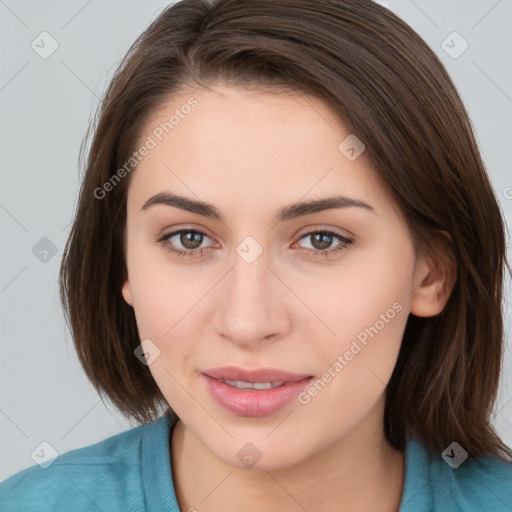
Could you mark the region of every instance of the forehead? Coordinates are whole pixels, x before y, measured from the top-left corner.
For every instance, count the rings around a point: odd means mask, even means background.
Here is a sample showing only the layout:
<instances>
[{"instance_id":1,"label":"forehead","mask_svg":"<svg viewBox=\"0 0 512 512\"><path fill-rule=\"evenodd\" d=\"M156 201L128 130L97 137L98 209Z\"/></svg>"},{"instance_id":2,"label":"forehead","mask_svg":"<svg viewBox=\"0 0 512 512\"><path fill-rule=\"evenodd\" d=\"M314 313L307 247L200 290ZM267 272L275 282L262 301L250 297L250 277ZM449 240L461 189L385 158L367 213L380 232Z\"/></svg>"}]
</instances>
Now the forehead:
<instances>
[{"instance_id":1,"label":"forehead","mask_svg":"<svg viewBox=\"0 0 512 512\"><path fill-rule=\"evenodd\" d=\"M267 93L219 84L211 90L191 89L168 97L149 118L141 135L141 144L151 139L151 149L139 162L132 178L129 193L140 205L149 195L165 190L179 191L202 197L211 196L226 198L232 203L291 202L312 195L339 193L363 196L382 207L388 200L376 173L372 168L364 151L354 160L349 160L341 149L347 138L354 136L327 103L316 97L286 91Z\"/></svg>"}]
</instances>

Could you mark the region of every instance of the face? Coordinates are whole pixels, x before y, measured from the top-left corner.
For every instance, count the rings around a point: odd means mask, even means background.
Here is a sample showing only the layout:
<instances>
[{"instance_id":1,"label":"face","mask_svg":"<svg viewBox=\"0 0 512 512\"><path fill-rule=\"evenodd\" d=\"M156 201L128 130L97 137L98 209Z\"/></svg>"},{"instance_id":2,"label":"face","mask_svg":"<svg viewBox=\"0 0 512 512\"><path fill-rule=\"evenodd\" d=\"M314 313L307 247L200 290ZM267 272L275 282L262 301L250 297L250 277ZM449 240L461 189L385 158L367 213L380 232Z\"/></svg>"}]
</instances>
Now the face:
<instances>
[{"instance_id":1,"label":"face","mask_svg":"<svg viewBox=\"0 0 512 512\"><path fill-rule=\"evenodd\" d=\"M134 309L140 335L150 356L150 371L169 404L198 441L225 463L244 468L246 453L261 457L258 467L274 469L292 465L336 445L365 425L374 433L382 423L384 392L395 365L405 325L426 268L417 262L410 235L363 151L356 159L338 146L351 134L325 103L316 98L283 93L269 95L218 84L212 91L198 90L173 96L148 122L142 140L153 146L132 173L127 200L126 255L128 277L121 293ZM246 375L246 382L285 382L279 388L243 390L205 375L227 366L243 370L274 369L296 376ZM332 205L327 209L288 208L278 221L275 217L290 205L341 196L361 202ZM186 206L198 201L211 205L208 209L189 211ZM174 202L158 193L182 196L190 202ZM161 130L177 109L172 129ZM245 380L234 373L228 380Z\"/></svg>"}]
</instances>

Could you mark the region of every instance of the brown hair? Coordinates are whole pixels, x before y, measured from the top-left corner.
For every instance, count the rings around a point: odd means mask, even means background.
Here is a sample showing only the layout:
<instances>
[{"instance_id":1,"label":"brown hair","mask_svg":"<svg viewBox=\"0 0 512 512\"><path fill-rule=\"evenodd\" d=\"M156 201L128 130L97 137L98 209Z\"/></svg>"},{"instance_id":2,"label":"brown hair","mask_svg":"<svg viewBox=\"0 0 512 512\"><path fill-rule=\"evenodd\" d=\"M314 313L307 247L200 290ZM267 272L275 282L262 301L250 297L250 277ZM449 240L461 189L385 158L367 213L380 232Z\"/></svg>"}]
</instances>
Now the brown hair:
<instances>
[{"instance_id":1,"label":"brown hair","mask_svg":"<svg viewBox=\"0 0 512 512\"><path fill-rule=\"evenodd\" d=\"M134 312L120 294L126 275L124 244L127 191L131 176L115 181L103 198L97 192L130 159L150 115L172 94L195 84L204 87L216 81L263 91L297 91L323 98L366 146L366 153L399 208L412 235L417 253L428 256L434 262L457 261L457 280L443 312L431 318L409 315L397 363L387 388L384 420L386 437L393 446L403 450L406 434L416 435L430 450L440 453L455 440L474 458L488 454L512 458L512 451L501 440L489 422L498 389L503 348L502 287L506 245L502 215L482 161L469 120L455 86L437 56L412 29L389 10L369 0L183 0L166 8L133 44L114 75L80 148L82 160L86 140L94 129L73 226L64 251L60 276L61 298L81 364L96 390L110 399L124 416L142 423L156 419L159 405L168 405L147 368L136 359L133 352L140 343ZM451 243L440 231L451 234Z\"/></svg>"}]
</instances>

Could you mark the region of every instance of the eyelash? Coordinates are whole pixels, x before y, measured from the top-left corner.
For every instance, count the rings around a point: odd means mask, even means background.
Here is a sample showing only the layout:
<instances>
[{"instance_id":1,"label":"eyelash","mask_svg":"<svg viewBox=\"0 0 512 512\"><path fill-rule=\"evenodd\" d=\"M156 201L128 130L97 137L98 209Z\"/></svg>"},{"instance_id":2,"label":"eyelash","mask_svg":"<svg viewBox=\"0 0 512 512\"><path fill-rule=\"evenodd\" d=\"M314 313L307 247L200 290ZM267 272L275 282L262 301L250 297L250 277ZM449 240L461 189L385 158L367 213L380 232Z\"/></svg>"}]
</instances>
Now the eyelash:
<instances>
[{"instance_id":1,"label":"eyelash","mask_svg":"<svg viewBox=\"0 0 512 512\"><path fill-rule=\"evenodd\" d=\"M343 243L338 247L334 249L319 250L306 248L302 248L299 250L306 251L307 255L312 255L316 257L329 257L339 253L341 251L348 249L353 240L341 235L334 231L328 230L316 229L302 235L299 241L312 235L317 234L325 234L337 238ZM206 248L191 250L183 250L177 249L168 243L168 240L173 237L182 233L195 233L203 235L209 238L206 234L201 231L193 229L183 229L174 231L161 237L155 241L159 243L168 251L182 257L201 257Z\"/></svg>"}]
</instances>

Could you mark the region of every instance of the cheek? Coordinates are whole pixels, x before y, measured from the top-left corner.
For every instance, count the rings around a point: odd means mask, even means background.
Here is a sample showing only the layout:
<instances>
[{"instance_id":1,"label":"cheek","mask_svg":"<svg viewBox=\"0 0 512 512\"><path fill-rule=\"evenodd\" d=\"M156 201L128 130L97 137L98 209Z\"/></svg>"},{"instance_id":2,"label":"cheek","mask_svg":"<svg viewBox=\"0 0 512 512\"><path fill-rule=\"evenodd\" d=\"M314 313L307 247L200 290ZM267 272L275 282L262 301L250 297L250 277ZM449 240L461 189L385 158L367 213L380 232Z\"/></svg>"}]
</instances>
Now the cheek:
<instances>
[{"instance_id":1,"label":"cheek","mask_svg":"<svg viewBox=\"0 0 512 512\"><path fill-rule=\"evenodd\" d=\"M197 322L195 319L194 308L208 292L208 288L205 283L191 283L189 278L186 282L180 279L164 273L152 272L145 275L139 275L132 283L132 291L134 298L134 307L140 334L144 336L161 340L187 336Z\"/></svg>"},{"instance_id":2,"label":"cheek","mask_svg":"<svg viewBox=\"0 0 512 512\"><path fill-rule=\"evenodd\" d=\"M149 339L157 346L158 356L149 366L150 372L169 403L188 403L190 396L184 390L190 388L194 375L186 371L198 367L198 356L206 356L198 348L200 339L204 337L201 333L208 321L201 314L204 299L215 282L208 279L191 279L190 274L186 274L170 264L163 266L141 264L138 269L134 267L130 279L134 301L134 308L140 340Z\"/></svg>"},{"instance_id":3,"label":"cheek","mask_svg":"<svg viewBox=\"0 0 512 512\"><path fill-rule=\"evenodd\" d=\"M379 394L389 379L396 363L407 319L413 261L407 247L402 247L400 259L390 245L379 251L368 251L353 264L323 281L321 287L311 281L300 290L305 301L322 321L310 320L302 323L303 328L311 331L307 338L313 339L315 331L322 341L316 348L319 358L323 361L326 371L338 361L338 355L343 357L343 369L330 370L340 376L333 388L348 390L354 388L360 393Z\"/></svg>"},{"instance_id":4,"label":"cheek","mask_svg":"<svg viewBox=\"0 0 512 512\"><path fill-rule=\"evenodd\" d=\"M187 312L207 292L206 283L201 284L201 280L191 280L190 273L183 272L177 264L173 264L164 249L141 238L137 244L137 233L134 233L133 244L128 243L128 254L127 263L130 286L137 323L141 337L162 339L166 336L172 336L173 331L183 328L181 318L186 321L188 316Z\"/></svg>"},{"instance_id":5,"label":"cheek","mask_svg":"<svg viewBox=\"0 0 512 512\"><path fill-rule=\"evenodd\" d=\"M197 326L201 324L201 320L197 318L195 307L207 291L206 285L202 285L178 278L175 272L153 266L144 266L140 273L134 273L131 279L132 292L134 296L134 308L140 340L149 339L157 346L158 355L148 367L155 381L169 402L179 400L186 401L188 396L183 390L188 387L188 375L184 375L183 368L196 368L197 344L193 341L199 339Z\"/></svg>"},{"instance_id":6,"label":"cheek","mask_svg":"<svg viewBox=\"0 0 512 512\"><path fill-rule=\"evenodd\" d=\"M352 293L344 294L331 292L331 297L336 304L322 304L321 316L336 334L322 336L316 350L318 358L318 381L308 391L313 409L317 411L329 410L333 420L332 426L323 425L322 413L318 415L319 428L325 429L326 436L331 432L331 428L337 429L341 425L348 428L349 424L357 424L377 402L385 390L395 367L407 318L407 310L395 286L382 286L368 294L367 282L362 280L353 282Z\"/></svg>"},{"instance_id":7,"label":"cheek","mask_svg":"<svg viewBox=\"0 0 512 512\"><path fill-rule=\"evenodd\" d=\"M340 347L349 340L355 337L366 328L378 322L377 327L382 328L381 315L385 316L385 327L382 331L397 323L394 318L398 309L406 310L410 284L410 264L404 260L396 261L390 251L374 251L370 258L365 255L349 263L322 276L312 274L295 280L294 291L316 316L317 320L311 315L304 315L303 327L308 324L325 338L332 340L333 346Z\"/></svg>"},{"instance_id":8,"label":"cheek","mask_svg":"<svg viewBox=\"0 0 512 512\"><path fill-rule=\"evenodd\" d=\"M336 380L343 390L352 393L354 389L359 393L367 392L371 395L377 396L388 381L396 363L407 318L406 309L394 293L387 295L374 295L363 300L353 297L352 302L340 297L339 305L329 316L324 318L336 335L322 336L323 346L318 354L324 364L325 371L331 371L343 376Z\"/></svg>"}]
</instances>

